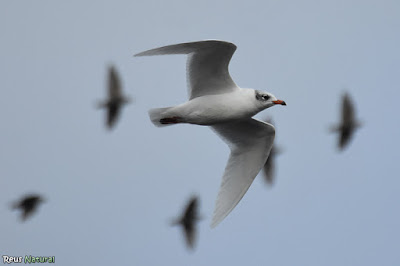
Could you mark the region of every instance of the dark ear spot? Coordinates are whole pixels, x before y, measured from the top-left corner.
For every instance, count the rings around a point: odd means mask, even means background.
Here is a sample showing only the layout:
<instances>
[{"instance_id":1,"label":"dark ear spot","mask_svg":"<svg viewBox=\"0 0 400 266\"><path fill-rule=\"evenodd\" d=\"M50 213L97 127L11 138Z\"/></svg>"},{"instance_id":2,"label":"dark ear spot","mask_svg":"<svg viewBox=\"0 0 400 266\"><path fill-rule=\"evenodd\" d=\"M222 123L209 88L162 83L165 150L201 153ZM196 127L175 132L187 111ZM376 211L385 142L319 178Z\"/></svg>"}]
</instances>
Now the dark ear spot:
<instances>
[{"instance_id":1,"label":"dark ear spot","mask_svg":"<svg viewBox=\"0 0 400 266\"><path fill-rule=\"evenodd\" d=\"M257 100L262 101L263 101L263 97L262 94L257 91L255 91L255 95Z\"/></svg>"},{"instance_id":2,"label":"dark ear spot","mask_svg":"<svg viewBox=\"0 0 400 266\"><path fill-rule=\"evenodd\" d=\"M256 92L256 99L260 101L266 101L271 97L267 94L264 94L257 91Z\"/></svg>"}]
</instances>

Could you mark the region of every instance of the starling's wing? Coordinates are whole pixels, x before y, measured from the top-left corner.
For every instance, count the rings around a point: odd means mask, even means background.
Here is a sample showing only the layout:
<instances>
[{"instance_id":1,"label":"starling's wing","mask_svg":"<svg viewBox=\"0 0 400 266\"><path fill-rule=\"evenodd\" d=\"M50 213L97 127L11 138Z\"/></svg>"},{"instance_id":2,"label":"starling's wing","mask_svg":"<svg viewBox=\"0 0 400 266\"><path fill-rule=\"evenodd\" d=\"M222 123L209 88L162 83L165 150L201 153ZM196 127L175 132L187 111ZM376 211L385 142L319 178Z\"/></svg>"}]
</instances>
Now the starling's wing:
<instances>
[{"instance_id":1,"label":"starling's wing","mask_svg":"<svg viewBox=\"0 0 400 266\"><path fill-rule=\"evenodd\" d=\"M194 245L196 237L196 233L195 226L196 228L195 220L194 222L190 224L184 225L183 229L184 229L185 238L187 246L192 249L194 248Z\"/></svg>"},{"instance_id":2,"label":"starling's wing","mask_svg":"<svg viewBox=\"0 0 400 266\"><path fill-rule=\"evenodd\" d=\"M198 198L196 197L192 197L187 206L184 215L184 220L183 218L184 223L184 227L186 242L189 248L193 248L196 236L196 224L198 217Z\"/></svg>"},{"instance_id":3,"label":"starling's wing","mask_svg":"<svg viewBox=\"0 0 400 266\"><path fill-rule=\"evenodd\" d=\"M348 93L346 93L343 95L342 102L342 125L348 125L353 123L354 119L354 105Z\"/></svg>"},{"instance_id":4,"label":"starling's wing","mask_svg":"<svg viewBox=\"0 0 400 266\"><path fill-rule=\"evenodd\" d=\"M109 68L108 81L108 86L109 100L117 98L121 96L121 86L119 77L116 70L114 66L110 66Z\"/></svg>"},{"instance_id":5,"label":"starling's wing","mask_svg":"<svg viewBox=\"0 0 400 266\"><path fill-rule=\"evenodd\" d=\"M184 214L184 217L189 219L192 220L197 219L198 207L198 198L193 196L186 207Z\"/></svg>"},{"instance_id":6,"label":"starling's wing","mask_svg":"<svg viewBox=\"0 0 400 266\"><path fill-rule=\"evenodd\" d=\"M213 40L206 41L203 41L177 44L166 46L145 51L135 55L136 56L167 55L166 54L188 54L187 65L187 77L189 93L189 99L191 99L206 95L227 93L238 89L238 86L234 82L231 77L228 70L228 66L232 56L236 49L235 45L228 42Z\"/></svg>"},{"instance_id":7,"label":"starling's wing","mask_svg":"<svg viewBox=\"0 0 400 266\"><path fill-rule=\"evenodd\" d=\"M21 202L20 205L20 207L22 210L21 218L23 222L24 221L32 215L36 211L38 206L42 200L43 200L41 196L37 195L33 194L35 195L29 195L24 198Z\"/></svg>"},{"instance_id":8,"label":"starling's wing","mask_svg":"<svg viewBox=\"0 0 400 266\"><path fill-rule=\"evenodd\" d=\"M353 134L354 129L352 128L342 128L340 132L339 143L339 147L340 149L344 149L349 142Z\"/></svg>"},{"instance_id":9,"label":"starling's wing","mask_svg":"<svg viewBox=\"0 0 400 266\"><path fill-rule=\"evenodd\" d=\"M21 218L22 221L26 221L26 219L30 217L35 211L36 210L36 206L30 206L22 209Z\"/></svg>"},{"instance_id":10,"label":"starling's wing","mask_svg":"<svg viewBox=\"0 0 400 266\"><path fill-rule=\"evenodd\" d=\"M116 104L115 104L108 106L107 113L107 125L110 129L113 127L119 116L120 110L120 106Z\"/></svg>"},{"instance_id":11,"label":"starling's wing","mask_svg":"<svg viewBox=\"0 0 400 266\"><path fill-rule=\"evenodd\" d=\"M275 163L276 149L274 144L271 149L270 153L266 162L263 168L263 172L264 174L265 180L268 184L272 185L272 184L274 180L275 167ZM273 121L271 117L269 117L264 120L264 121L272 125L274 125Z\"/></svg>"},{"instance_id":12,"label":"starling's wing","mask_svg":"<svg viewBox=\"0 0 400 266\"><path fill-rule=\"evenodd\" d=\"M339 147L341 149L342 149L347 145L351 138L355 129L355 117L354 104L350 97L348 93L343 94L342 103L342 119L340 128Z\"/></svg>"},{"instance_id":13,"label":"starling's wing","mask_svg":"<svg viewBox=\"0 0 400 266\"><path fill-rule=\"evenodd\" d=\"M223 177L215 208L211 227L215 227L229 214L242 198L265 163L272 147L275 134L275 128L270 124L266 123L251 118L234 122L217 125L212 126L213 130L229 145L231 152Z\"/></svg>"},{"instance_id":14,"label":"starling's wing","mask_svg":"<svg viewBox=\"0 0 400 266\"><path fill-rule=\"evenodd\" d=\"M272 183L273 185L275 174L275 158L276 154L275 150L275 146L273 145L270 152L269 156L263 168L264 176L267 183L271 185Z\"/></svg>"}]
</instances>

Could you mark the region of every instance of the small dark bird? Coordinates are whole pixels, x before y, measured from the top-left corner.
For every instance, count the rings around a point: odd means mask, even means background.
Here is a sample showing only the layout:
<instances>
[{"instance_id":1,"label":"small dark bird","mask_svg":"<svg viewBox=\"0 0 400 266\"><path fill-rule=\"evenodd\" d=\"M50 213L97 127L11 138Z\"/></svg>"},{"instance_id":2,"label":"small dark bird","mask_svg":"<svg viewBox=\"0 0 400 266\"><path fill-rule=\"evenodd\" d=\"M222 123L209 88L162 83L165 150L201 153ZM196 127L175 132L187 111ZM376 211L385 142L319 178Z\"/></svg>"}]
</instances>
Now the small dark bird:
<instances>
[{"instance_id":1,"label":"small dark bird","mask_svg":"<svg viewBox=\"0 0 400 266\"><path fill-rule=\"evenodd\" d=\"M108 99L105 100L99 103L98 108L107 108L107 113L106 124L109 129L113 127L119 116L121 107L125 104L132 102L131 98L123 95L119 77L114 67L115 66L110 66L108 70Z\"/></svg>"},{"instance_id":2,"label":"small dark bird","mask_svg":"<svg viewBox=\"0 0 400 266\"><path fill-rule=\"evenodd\" d=\"M272 185L274 183L275 179L275 161L276 155L278 155L280 153L276 145L273 145L270 152L269 156L263 168L264 178L265 176L265 181L270 185Z\"/></svg>"},{"instance_id":3,"label":"small dark bird","mask_svg":"<svg viewBox=\"0 0 400 266\"><path fill-rule=\"evenodd\" d=\"M355 130L361 126L361 122L357 121L355 116L354 103L351 99L347 91L342 97L342 105L341 116L342 116L340 124L332 127L331 130L333 132L339 132L339 138L338 147L341 151L347 146L355 131Z\"/></svg>"},{"instance_id":4,"label":"small dark bird","mask_svg":"<svg viewBox=\"0 0 400 266\"><path fill-rule=\"evenodd\" d=\"M27 195L25 196L20 200L14 203L12 206L13 209L20 209L22 213L21 214L21 220L24 221L34 213L40 203L44 202L44 200L41 196L36 194L31 194L33 195Z\"/></svg>"},{"instance_id":5,"label":"small dark bird","mask_svg":"<svg viewBox=\"0 0 400 266\"><path fill-rule=\"evenodd\" d=\"M184 212L181 216L181 217L176 220L171 224L174 225L179 225L183 228L185 236L187 246L192 249L194 248L194 244L196 236L196 224L199 219L200 221L200 218L198 214L199 202L198 204L199 200L198 197L192 197L185 208Z\"/></svg>"},{"instance_id":6,"label":"small dark bird","mask_svg":"<svg viewBox=\"0 0 400 266\"><path fill-rule=\"evenodd\" d=\"M263 168L264 177L266 182L270 185L271 185L274 183L275 179L275 161L276 155L278 155L280 153L280 149L276 147L275 143L274 143L270 151L270 153L265 164ZM267 123L274 124L271 118L269 118L265 120Z\"/></svg>"}]
</instances>

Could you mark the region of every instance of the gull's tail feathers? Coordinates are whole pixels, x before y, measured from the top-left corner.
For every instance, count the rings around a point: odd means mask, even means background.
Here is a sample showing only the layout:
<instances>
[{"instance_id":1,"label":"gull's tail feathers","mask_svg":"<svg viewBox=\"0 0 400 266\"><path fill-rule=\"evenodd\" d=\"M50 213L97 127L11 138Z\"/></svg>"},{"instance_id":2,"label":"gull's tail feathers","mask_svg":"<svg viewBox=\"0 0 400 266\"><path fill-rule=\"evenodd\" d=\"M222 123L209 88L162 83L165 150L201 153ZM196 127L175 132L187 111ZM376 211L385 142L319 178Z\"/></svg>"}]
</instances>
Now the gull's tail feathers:
<instances>
[{"instance_id":1,"label":"gull's tail feathers","mask_svg":"<svg viewBox=\"0 0 400 266\"><path fill-rule=\"evenodd\" d=\"M164 119L165 112L172 107L168 107L164 108L158 108L150 109L149 112L148 111L150 119L154 125L158 127L162 127L172 125L172 123L161 123L162 119Z\"/></svg>"}]
</instances>

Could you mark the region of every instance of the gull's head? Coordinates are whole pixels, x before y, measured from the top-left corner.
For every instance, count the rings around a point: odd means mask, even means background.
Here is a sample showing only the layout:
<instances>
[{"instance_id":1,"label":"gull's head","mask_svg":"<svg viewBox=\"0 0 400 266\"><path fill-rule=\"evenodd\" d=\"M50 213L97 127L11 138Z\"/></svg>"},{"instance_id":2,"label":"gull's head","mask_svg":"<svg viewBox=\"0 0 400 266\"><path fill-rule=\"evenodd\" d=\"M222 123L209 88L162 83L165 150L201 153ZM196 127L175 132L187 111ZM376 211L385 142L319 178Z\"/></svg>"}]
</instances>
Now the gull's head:
<instances>
[{"instance_id":1,"label":"gull's head","mask_svg":"<svg viewBox=\"0 0 400 266\"><path fill-rule=\"evenodd\" d=\"M278 104L282 105L286 105L285 101L281 100L278 100L274 95L270 93L257 90L255 90L255 98L257 102L257 104L261 107L259 108L265 109Z\"/></svg>"}]
</instances>

